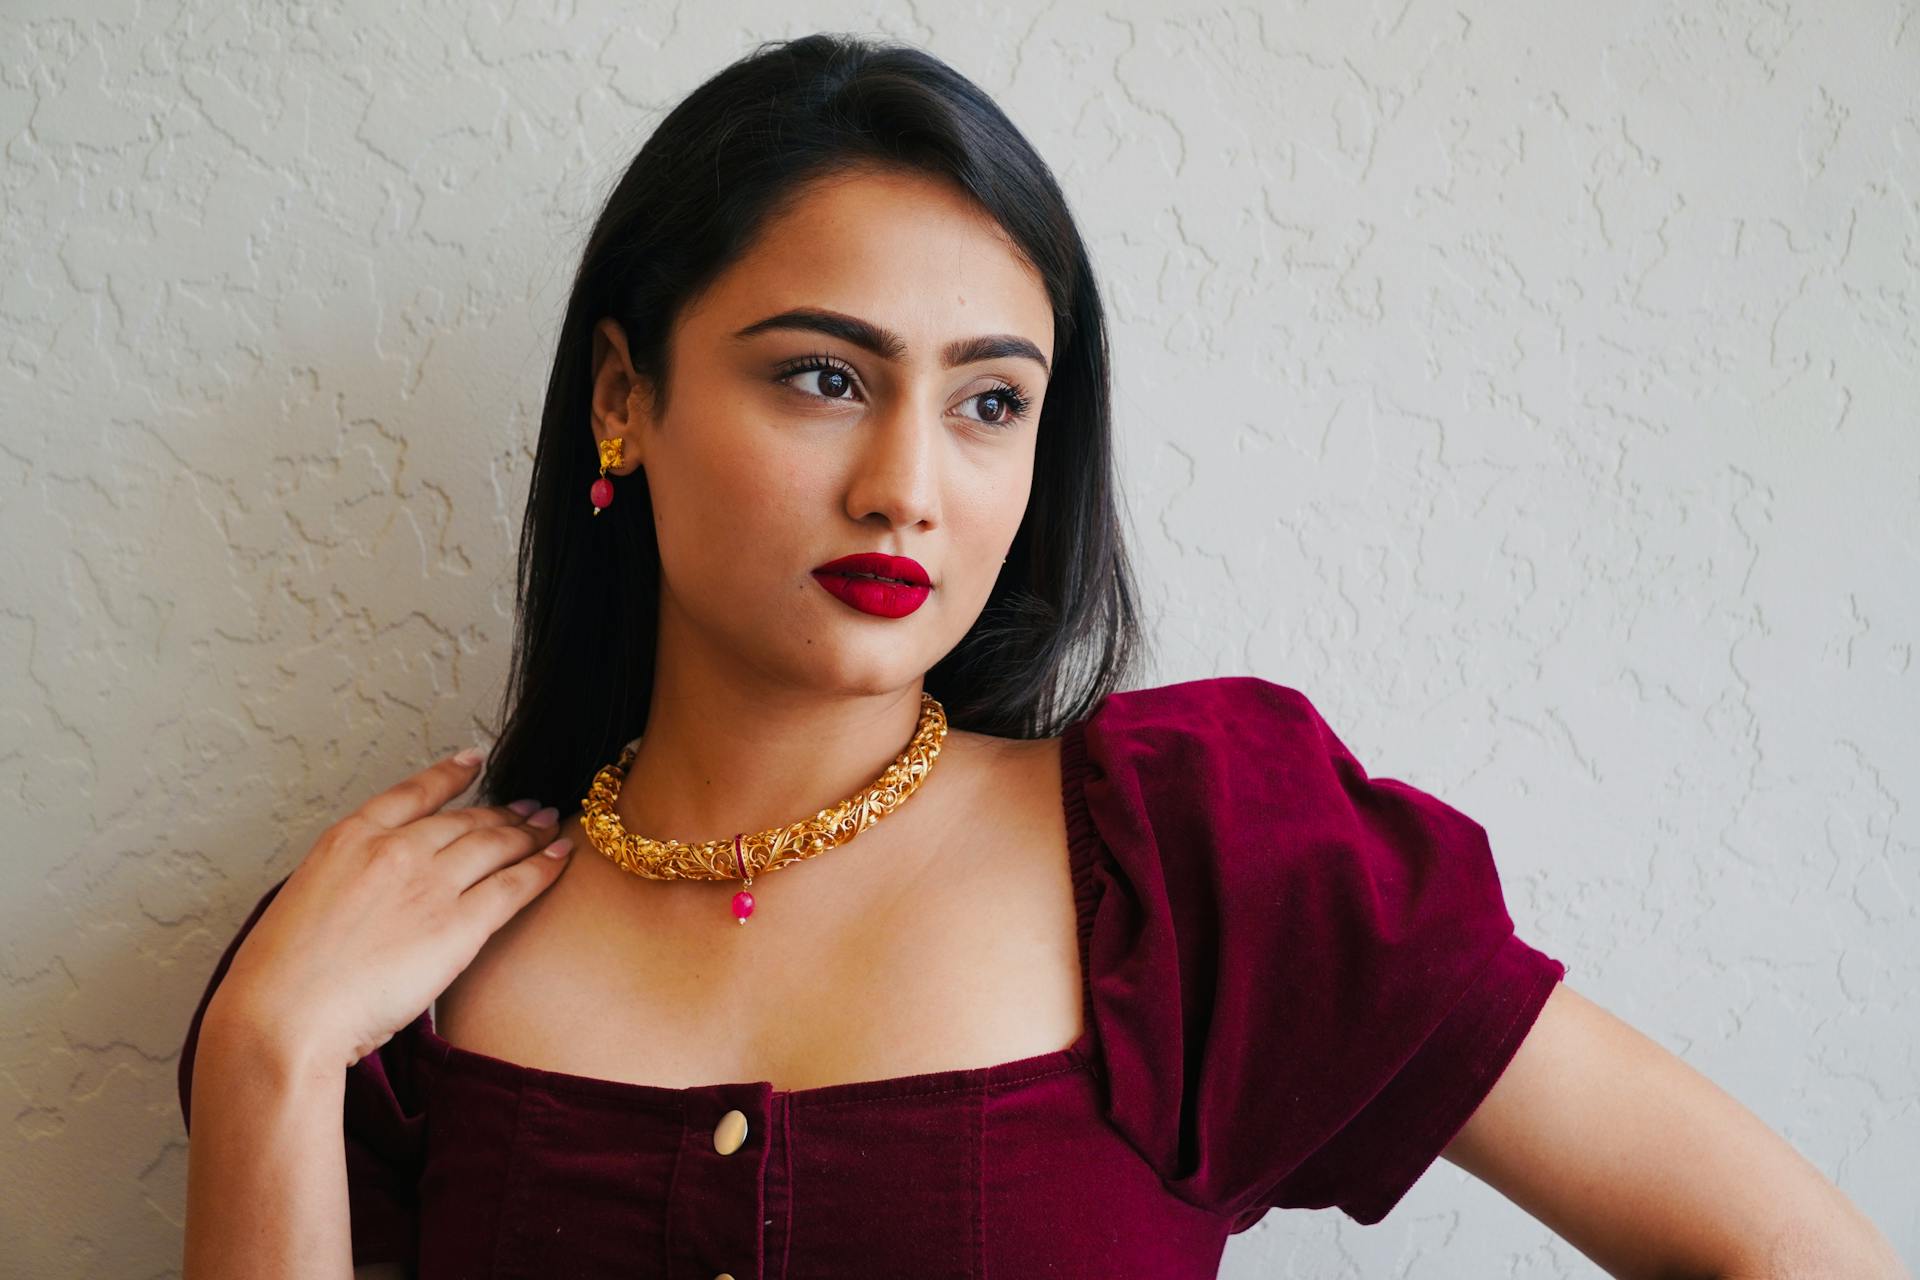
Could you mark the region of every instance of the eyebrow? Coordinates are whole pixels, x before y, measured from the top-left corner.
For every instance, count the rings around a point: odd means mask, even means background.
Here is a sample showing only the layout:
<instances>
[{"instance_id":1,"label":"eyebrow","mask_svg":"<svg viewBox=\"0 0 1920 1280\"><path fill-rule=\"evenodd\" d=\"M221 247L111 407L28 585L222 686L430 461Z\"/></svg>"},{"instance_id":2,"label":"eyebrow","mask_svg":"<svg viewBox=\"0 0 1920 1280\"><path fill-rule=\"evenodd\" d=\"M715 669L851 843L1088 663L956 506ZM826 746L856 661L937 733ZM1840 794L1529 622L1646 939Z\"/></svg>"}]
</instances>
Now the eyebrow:
<instances>
[{"instance_id":1,"label":"eyebrow","mask_svg":"<svg viewBox=\"0 0 1920 1280\"><path fill-rule=\"evenodd\" d=\"M737 342L774 330L799 330L816 332L839 338L890 361L898 361L906 353L906 344L896 333L857 317L818 308L795 308L770 316L738 330L733 336ZM946 368L998 358L1023 358L1037 363L1044 373L1050 373L1048 361L1033 342L1015 334L996 334L957 340L941 348Z\"/></svg>"}]
</instances>

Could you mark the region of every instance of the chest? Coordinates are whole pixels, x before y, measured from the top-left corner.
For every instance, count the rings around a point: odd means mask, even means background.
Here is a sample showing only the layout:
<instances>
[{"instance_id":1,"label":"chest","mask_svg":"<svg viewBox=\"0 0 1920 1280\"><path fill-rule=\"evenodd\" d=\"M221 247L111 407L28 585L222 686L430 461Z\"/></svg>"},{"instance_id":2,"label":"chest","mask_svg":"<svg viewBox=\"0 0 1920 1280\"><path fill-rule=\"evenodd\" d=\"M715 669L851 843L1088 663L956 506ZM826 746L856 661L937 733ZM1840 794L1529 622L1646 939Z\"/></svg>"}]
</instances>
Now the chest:
<instances>
[{"instance_id":1,"label":"chest","mask_svg":"<svg viewBox=\"0 0 1920 1280\"><path fill-rule=\"evenodd\" d=\"M794 1090L1005 1062L1062 1049L1081 1033L1083 1010L1071 873L1058 787L1057 756L1032 743L1024 767L986 772L916 812L912 804L836 849L755 879L756 913L740 926L727 909L738 882L658 882L635 877L604 858L569 821L577 849L563 877L493 937L434 1005L435 1029L456 1046L522 1065L601 1079L684 1088L726 1081L770 1081L776 1090Z\"/></svg>"}]
</instances>

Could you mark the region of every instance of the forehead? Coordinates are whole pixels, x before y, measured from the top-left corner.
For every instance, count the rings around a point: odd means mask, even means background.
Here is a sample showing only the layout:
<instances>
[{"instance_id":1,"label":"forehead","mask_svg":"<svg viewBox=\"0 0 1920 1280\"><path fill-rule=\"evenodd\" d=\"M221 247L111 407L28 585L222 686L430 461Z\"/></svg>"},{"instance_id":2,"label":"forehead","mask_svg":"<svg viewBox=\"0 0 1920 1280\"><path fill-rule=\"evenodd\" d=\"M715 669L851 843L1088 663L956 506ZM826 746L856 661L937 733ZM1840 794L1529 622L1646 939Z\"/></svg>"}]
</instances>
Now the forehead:
<instances>
[{"instance_id":1,"label":"forehead","mask_svg":"<svg viewBox=\"0 0 1920 1280\"><path fill-rule=\"evenodd\" d=\"M700 323L732 329L790 307L818 307L858 316L899 332L906 340L908 361L933 361L939 346L955 338L1002 332L1028 337L1044 352L1052 352L1052 307L1043 282L994 220L957 187L936 178L888 171L861 170L808 183L785 210L769 220L747 252L715 282L696 308Z\"/></svg>"}]
</instances>

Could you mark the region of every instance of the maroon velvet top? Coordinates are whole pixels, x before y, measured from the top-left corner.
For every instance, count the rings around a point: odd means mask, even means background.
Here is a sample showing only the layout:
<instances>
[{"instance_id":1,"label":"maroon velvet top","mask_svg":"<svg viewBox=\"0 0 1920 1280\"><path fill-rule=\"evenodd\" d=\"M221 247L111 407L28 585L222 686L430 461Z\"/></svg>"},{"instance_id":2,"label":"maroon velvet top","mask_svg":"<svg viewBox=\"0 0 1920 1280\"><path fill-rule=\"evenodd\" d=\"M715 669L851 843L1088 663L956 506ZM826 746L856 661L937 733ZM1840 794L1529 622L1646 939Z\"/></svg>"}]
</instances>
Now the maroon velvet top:
<instances>
[{"instance_id":1,"label":"maroon velvet top","mask_svg":"<svg viewBox=\"0 0 1920 1280\"><path fill-rule=\"evenodd\" d=\"M430 1010L347 1071L344 1114L354 1260L413 1259L420 1277L668 1277L687 1280L884 1276L1215 1277L1226 1240L1275 1208L1336 1206L1360 1224L1379 1222L1441 1153L1504 1070L1565 967L1515 934L1482 825L1421 790L1365 772L1300 692L1254 677L1223 677L1113 694L1063 735L1063 798L1078 919L1085 1030L1072 1046L1014 1062L789 1091L751 1080L672 1089L535 1069L450 1045L433 1031ZM222 957L190 1022L178 1072L184 1117L201 1015L236 948L280 885L265 894ZM715 1126L735 1108L747 1118L745 1143L728 1155L715 1150Z\"/></svg>"}]
</instances>

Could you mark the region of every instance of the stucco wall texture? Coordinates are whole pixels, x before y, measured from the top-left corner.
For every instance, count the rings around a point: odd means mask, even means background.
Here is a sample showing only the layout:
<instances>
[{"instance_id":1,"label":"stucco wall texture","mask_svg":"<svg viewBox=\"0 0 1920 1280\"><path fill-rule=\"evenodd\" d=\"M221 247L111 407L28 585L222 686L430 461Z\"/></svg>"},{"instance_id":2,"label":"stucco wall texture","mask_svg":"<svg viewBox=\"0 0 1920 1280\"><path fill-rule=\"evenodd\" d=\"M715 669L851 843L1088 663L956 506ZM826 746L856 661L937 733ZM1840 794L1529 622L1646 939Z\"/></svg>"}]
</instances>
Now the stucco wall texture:
<instances>
[{"instance_id":1,"label":"stucco wall texture","mask_svg":"<svg viewBox=\"0 0 1920 1280\"><path fill-rule=\"evenodd\" d=\"M833 28L909 39L948 59L993 93L1057 170L1093 248L1112 307L1119 445L1162 680L1247 671L1306 690L1370 769L1437 792L1489 828L1518 928L1569 966L1569 982L1702 1070L1800 1148L1920 1266L1920 671L1920 20L1913 3L1334 4L774 5L254 5L10 0L0 18L2 422L0 433L0 793L6 796L0 1044L7 1097L0 1272L43 1278L177 1274L187 1153L173 1083L191 1003L248 906L347 807L473 736L494 708L508 657L511 559L558 311L590 217L649 129L684 92L758 40ZM1326 1213L1275 1213L1228 1249L1226 1277L1595 1276L1598 1268L1492 1190L1443 1162L1376 1228Z\"/></svg>"}]
</instances>

